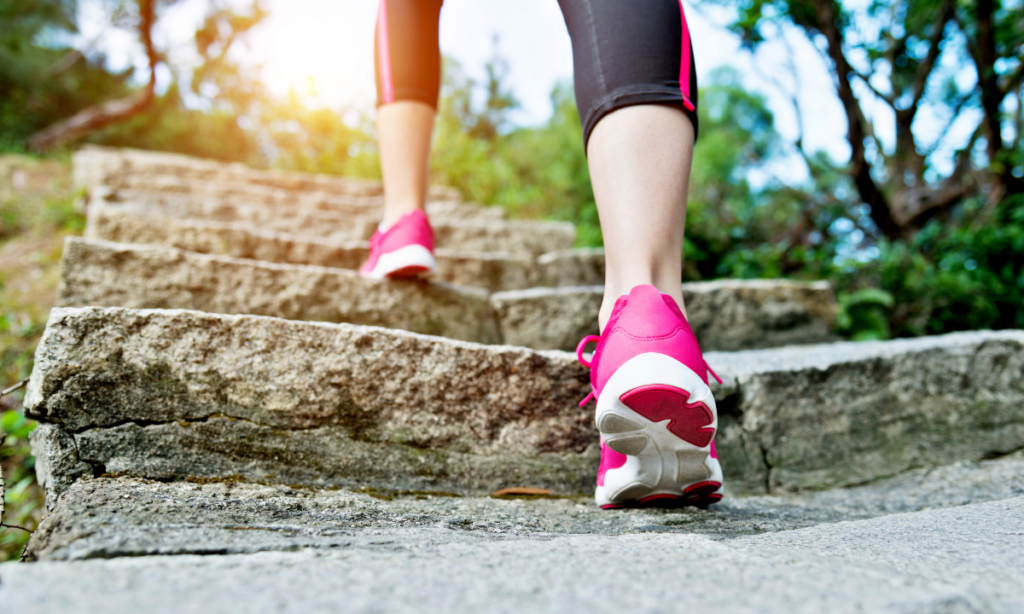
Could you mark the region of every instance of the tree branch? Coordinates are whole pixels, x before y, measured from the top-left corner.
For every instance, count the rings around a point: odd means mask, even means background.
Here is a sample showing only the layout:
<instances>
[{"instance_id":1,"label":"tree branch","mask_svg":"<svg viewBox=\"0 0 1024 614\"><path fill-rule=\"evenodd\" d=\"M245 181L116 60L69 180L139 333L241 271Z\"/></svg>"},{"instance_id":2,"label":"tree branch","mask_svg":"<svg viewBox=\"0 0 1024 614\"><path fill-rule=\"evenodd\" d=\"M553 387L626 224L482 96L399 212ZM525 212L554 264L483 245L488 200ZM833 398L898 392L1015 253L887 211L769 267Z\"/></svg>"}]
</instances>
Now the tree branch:
<instances>
[{"instance_id":1,"label":"tree branch","mask_svg":"<svg viewBox=\"0 0 1024 614\"><path fill-rule=\"evenodd\" d=\"M1 391L0 392L0 397L2 397L12 393L22 388L28 384L30 378L24 378L24 379L13 385Z\"/></svg>"},{"instance_id":2,"label":"tree branch","mask_svg":"<svg viewBox=\"0 0 1024 614\"><path fill-rule=\"evenodd\" d=\"M0 527L7 528L16 529L27 532L31 534L34 531L21 526L8 524L0 523Z\"/></svg>"},{"instance_id":3,"label":"tree branch","mask_svg":"<svg viewBox=\"0 0 1024 614\"><path fill-rule=\"evenodd\" d=\"M813 166L804 145L804 127L802 107L797 95L801 88L801 81L793 60L793 50L783 32L779 37L787 51L786 66L794 82L794 87L791 92L768 70L761 70L762 76L766 76L781 94L787 97L794 109L798 133L795 143L797 150L803 158L808 167L809 172L813 174ZM757 56L753 55L754 61L758 62Z\"/></svg>"},{"instance_id":4,"label":"tree branch","mask_svg":"<svg viewBox=\"0 0 1024 614\"><path fill-rule=\"evenodd\" d=\"M1019 147L1022 141L1021 132L1024 131L1024 96L1019 88L1016 92L1017 102L1015 114L1015 133L1014 140L1011 146L1015 150Z\"/></svg>"},{"instance_id":5,"label":"tree branch","mask_svg":"<svg viewBox=\"0 0 1024 614\"><path fill-rule=\"evenodd\" d=\"M1018 88L1024 80L1024 59L1021 59L1018 65L1017 71L1012 75L1008 77L1005 83L1001 88L1004 97Z\"/></svg>"},{"instance_id":6,"label":"tree branch","mask_svg":"<svg viewBox=\"0 0 1024 614\"><path fill-rule=\"evenodd\" d=\"M811 0L814 11L814 28L824 35L828 44L828 53L834 65L837 78L837 92L848 120L848 140L851 146L850 174L862 199L869 207L872 219L881 232L891 238L897 238L901 235L900 229L893 218L889 202L871 175L871 169L866 157L864 141L868 131L866 119L851 86L850 80L853 70L843 51L843 37L837 25L837 5L835 0Z\"/></svg>"},{"instance_id":7,"label":"tree branch","mask_svg":"<svg viewBox=\"0 0 1024 614\"><path fill-rule=\"evenodd\" d=\"M886 95L881 92L870 83L870 77L861 73L857 70L851 67L851 72L857 77L879 98L885 102L896 111L894 96L890 95Z\"/></svg>"},{"instance_id":8,"label":"tree branch","mask_svg":"<svg viewBox=\"0 0 1024 614\"><path fill-rule=\"evenodd\" d=\"M968 186L962 183L958 185L953 185L937 191L933 191L916 201L914 214L906 223L907 227L921 228L929 220L952 207L963 200L966 195L973 190Z\"/></svg>"},{"instance_id":9,"label":"tree branch","mask_svg":"<svg viewBox=\"0 0 1024 614\"><path fill-rule=\"evenodd\" d=\"M69 118L46 128L30 137L28 143L31 149L37 152L41 152L52 149L135 115L147 108L154 98L156 76L155 70L158 59L152 40L152 29L155 18L154 0L138 0L140 13L139 31L146 50L149 66L149 81L143 90L124 98L88 107Z\"/></svg>"},{"instance_id":10,"label":"tree branch","mask_svg":"<svg viewBox=\"0 0 1024 614\"><path fill-rule=\"evenodd\" d=\"M952 116L943 129L937 132L939 136L931 146L927 150L924 155L925 159L936 151L938 147L943 141L942 136L947 134L955 122L960 116L963 109L966 105L973 97L973 91L960 98L954 107Z\"/></svg>"},{"instance_id":11,"label":"tree branch","mask_svg":"<svg viewBox=\"0 0 1024 614\"><path fill-rule=\"evenodd\" d=\"M985 115L986 137L988 144L989 159L994 162L1003 148L1001 135L1000 106L1003 98L1002 91L997 82L998 75L995 70L995 63L997 58L995 29L993 21L995 8L993 0L977 0L976 7L977 35L975 60L978 76L978 84L981 90L982 107Z\"/></svg>"},{"instance_id":12,"label":"tree branch","mask_svg":"<svg viewBox=\"0 0 1024 614\"><path fill-rule=\"evenodd\" d=\"M952 0L945 0L942 6L938 22L929 39L930 46L924 62L919 65L913 83L913 101L910 108L916 109L925 91L928 79L934 69L937 60L941 53L941 42L944 37L946 27L955 15L956 3Z\"/></svg>"}]
</instances>

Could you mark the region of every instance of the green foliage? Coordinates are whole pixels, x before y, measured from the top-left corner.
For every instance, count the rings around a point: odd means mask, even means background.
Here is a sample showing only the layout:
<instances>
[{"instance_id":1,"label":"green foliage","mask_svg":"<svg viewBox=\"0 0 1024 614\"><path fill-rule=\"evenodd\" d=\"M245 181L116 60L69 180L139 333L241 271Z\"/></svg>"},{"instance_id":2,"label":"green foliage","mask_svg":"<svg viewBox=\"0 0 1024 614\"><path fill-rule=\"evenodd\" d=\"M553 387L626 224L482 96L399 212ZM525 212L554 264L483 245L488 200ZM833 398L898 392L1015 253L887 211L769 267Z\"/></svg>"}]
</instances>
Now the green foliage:
<instances>
[{"instance_id":1,"label":"green foliage","mask_svg":"<svg viewBox=\"0 0 1024 614\"><path fill-rule=\"evenodd\" d=\"M364 114L349 110L335 110L323 106L313 91L302 97L293 92L286 100L265 103L261 111L257 139L273 149L273 166L283 169L369 178L380 178L380 170L372 121ZM345 117L355 118L353 127L345 122Z\"/></svg>"},{"instance_id":2,"label":"green foliage","mask_svg":"<svg viewBox=\"0 0 1024 614\"><path fill-rule=\"evenodd\" d=\"M34 462L31 452L28 438L36 423L26 419L20 410L9 410L0 413L0 432L6 433L6 439L0 449L0 467L3 467L6 486L4 500L5 511L4 523L31 529L38 523L42 503L39 488L35 481ZM28 532L11 528L0 528L0 562L16 558L24 548L30 535Z\"/></svg>"},{"instance_id":3,"label":"green foliage","mask_svg":"<svg viewBox=\"0 0 1024 614\"><path fill-rule=\"evenodd\" d=\"M894 303L889 316L893 335L902 337L938 334L962 330L1024 328L1024 197L1020 195L1003 200L998 206L994 218L983 224L946 225L935 222L924 228L911 242L880 242L880 257L861 265L852 275L858 284L879 287L892 295ZM973 203L975 211L985 208L981 203Z\"/></svg>"},{"instance_id":4,"label":"green foliage","mask_svg":"<svg viewBox=\"0 0 1024 614\"><path fill-rule=\"evenodd\" d=\"M111 146L124 146L162 151L168 151L226 161L260 162L258 143L254 135L239 125L238 115L232 110L213 109L206 111L188 108L182 100L179 90L175 84L163 96L157 97L148 109L136 116L89 138L90 142Z\"/></svg>"},{"instance_id":5,"label":"green foliage","mask_svg":"<svg viewBox=\"0 0 1024 614\"><path fill-rule=\"evenodd\" d=\"M837 297L840 309L837 320L837 327L840 333L845 334L857 341L866 340L882 340L890 338L889 315L894 305L894 298L889 292L875 288L863 288L851 293L842 293Z\"/></svg>"},{"instance_id":6,"label":"green foliage","mask_svg":"<svg viewBox=\"0 0 1024 614\"><path fill-rule=\"evenodd\" d=\"M601 245L601 238L586 159L582 144L582 130L569 84L559 84L552 93L553 116L544 125L534 128L522 128L506 131L507 115L517 104L501 85L500 60L494 59L488 66L488 83L484 89L486 97L481 109L473 106L473 94L478 85L463 74L458 64L448 59L445 66L445 77L435 133L431 163L432 181L458 187L468 199L487 205L502 206L514 216L569 220L578 224L578 244L583 245Z\"/></svg>"},{"instance_id":7,"label":"green foliage","mask_svg":"<svg viewBox=\"0 0 1024 614\"><path fill-rule=\"evenodd\" d=\"M74 19L77 2L69 0L0 0L0 122L0 151L24 151L26 139L33 133L90 105L124 95L128 90L128 73L113 74L104 70L101 64L79 59L63 70L57 70L73 51L58 44L61 38L75 31ZM40 44L43 39L54 44L48 45Z\"/></svg>"},{"instance_id":8,"label":"green foliage","mask_svg":"<svg viewBox=\"0 0 1024 614\"><path fill-rule=\"evenodd\" d=\"M685 245L684 276L689 279L783 277L826 278L835 274L835 257L840 247L857 225L848 217L837 194L850 189L843 171L822 155L806 161L817 169L810 184L803 186L792 186L771 182L757 189L751 186L749 177L789 153L773 125L773 118L762 95L749 93L740 83L739 75L731 68L714 71L700 92L700 135L695 147L693 167L691 176ZM835 224L841 218L846 224Z\"/></svg>"},{"instance_id":9,"label":"green foliage","mask_svg":"<svg viewBox=\"0 0 1024 614\"><path fill-rule=\"evenodd\" d=\"M85 219L77 204L80 195L72 188L67 155L42 159L32 156L0 155L0 217L3 221L0 231L0 326L0 388L6 388L28 377L32 369L35 348L44 329L47 315L55 300L64 236L81 231ZM0 431L7 434L6 442L0 449L0 463L7 484L5 522L34 530L41 516L42 492L34 478L34 461L29 450L28 435L35 425L25 418L21 409L24 389L0 399ZM17 529L2 529L0 533L0 561L18 557L29 535Z\"/></svg>"}]
</instances>

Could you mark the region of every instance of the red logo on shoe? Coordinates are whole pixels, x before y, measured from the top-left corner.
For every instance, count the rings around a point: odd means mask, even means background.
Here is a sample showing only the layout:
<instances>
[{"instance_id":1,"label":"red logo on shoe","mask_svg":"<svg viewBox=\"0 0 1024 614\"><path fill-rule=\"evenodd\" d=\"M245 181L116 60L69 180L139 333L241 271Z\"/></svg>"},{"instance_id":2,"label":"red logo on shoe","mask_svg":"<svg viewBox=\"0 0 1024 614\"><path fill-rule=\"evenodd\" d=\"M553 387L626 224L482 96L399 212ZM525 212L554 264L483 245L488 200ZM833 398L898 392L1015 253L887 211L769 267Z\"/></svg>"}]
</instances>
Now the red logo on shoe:
<instances>
[{"instance_id":1,"label":"red logo on shoe","mask_svg":"<svg viewBox=\"0 0 1024 614\"><path fill-rule=\"evenodd\" d=\"M626 406L652 422L659 422L669 419L668 430L681 439L698 447L706 447L714 437L715 429L710 427L715 418L712 412L703 402L689 403L689 394L683 389L662 384L654 384L636 388L622 395L620 399Z\"/></svg>"}]
</instances>

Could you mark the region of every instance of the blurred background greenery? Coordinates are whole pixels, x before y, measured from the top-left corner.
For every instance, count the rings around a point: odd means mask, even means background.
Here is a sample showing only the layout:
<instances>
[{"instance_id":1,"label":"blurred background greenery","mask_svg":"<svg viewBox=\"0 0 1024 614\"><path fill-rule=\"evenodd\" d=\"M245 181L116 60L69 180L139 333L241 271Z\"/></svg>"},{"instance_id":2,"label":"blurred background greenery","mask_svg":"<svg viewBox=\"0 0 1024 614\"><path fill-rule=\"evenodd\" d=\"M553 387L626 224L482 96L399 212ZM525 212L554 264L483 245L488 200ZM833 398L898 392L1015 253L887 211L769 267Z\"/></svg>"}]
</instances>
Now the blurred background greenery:
<instances>
[{"instance_id":1,"label":"blurred background greenery","mask_svg":"<svg viewBox=\"0 0 1024 614\"><path fill-rule=\"evenodd\" d=\"M684 280L774 277L831 280L840 298L839 333L858 341L986 328L1024 328L1024 145L1021 140L1024 69L1024 10L1021 0L704 0L695 5L726 12L729 26L749 51L793 33L806 37L823 56L833 79L819 94L838 98L848 124L849 159L839 160L805 147L802 133L792 140L781 137L763 94L746 89L740 71L725 66L705 78L700 91L700 130L692 176L684 253ZM330 107L311 94L271 95L255 71L228 52L268 15L259 4L205 0L205 17L193 36L196 62L178 66L157 44L152 53L171 80L140 112L42 154L32 151L33 135L84 110L146 89L133 70L111 71L102 55L68 47L68 35L77 31L80 0L0 0L0 340L0 373L5 387L29 375L33 350L55 295L62 239L83 227L69 176L67 149L80 141L170 151L267 167L375 178L379 175L371 110ZM482 79L471 78L455 60L447 59L432 162L433 182L458 187L468 200L505 208L511 217L569 220L578 225L580 246L600 246L602 241L570 82L557 84L551 93L553 115L542 125L520 126L511 120L519 103L507 84L508 67L497 47ZM27 435L33 425L20 414L20 392L2 399L2 428L9 435L0 457L8 484L6 522L34 528L40 516L39 488L34 484ZM113 26L143 30L147 9L158 19L176 2L165 0L90 0L105 5ZM22 531L0 531L0 560L16 555L27 537ZM803 181L782 180L774 170L791 165L806 166ZM789 93L799 119L800 101Z\"/></svg>"}]
</instances>

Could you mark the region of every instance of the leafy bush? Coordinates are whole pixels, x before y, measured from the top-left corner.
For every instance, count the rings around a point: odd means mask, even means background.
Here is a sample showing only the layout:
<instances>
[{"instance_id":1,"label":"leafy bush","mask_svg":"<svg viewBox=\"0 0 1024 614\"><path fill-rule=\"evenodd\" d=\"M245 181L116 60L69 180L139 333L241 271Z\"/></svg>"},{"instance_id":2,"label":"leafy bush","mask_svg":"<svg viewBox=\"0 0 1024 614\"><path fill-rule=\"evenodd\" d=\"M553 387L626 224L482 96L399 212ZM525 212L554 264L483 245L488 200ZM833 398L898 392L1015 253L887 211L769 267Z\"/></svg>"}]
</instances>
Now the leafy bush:
<instances>
[{"instance_id":1,"label":"leafy bush","mask_svg":"<svg viewBox=\"0 0 1024 614\"><path fill-rule=\"evenodd\" d=\"M28 441L29 434L35 427L35 423L26 419L20 410L8 410L0 414L0 428L7 438L0 450L0 465L3 469L6 486L4 501L5 510L4 524L18 526L33 530L39 521L42 501L41 492L35 480L34 463ZM0 533L0 562L17 557L23 549L30 535L28 532L13 528L1 528Z\"/></svg>"},{"instance_id":2,"label":"leafy bush","mask_svg":"<svg viewBox=\"0 0 1024 614\"><path fill-rule=\"evenodd\" d=\"M954 331L984 329L1024 328L1024 197L1017 195L1005 199L992 209L993 214L987 218L979 217L987 206L976 202L965 208L964 217L959 220L933 221L910 241L879 241L879 256L847 274L847 284L878 287L894 297L889 317L892 334L899 337L940 334Z\"/></svg>"},{"instance_id":3,"label":"leafy bush","mask_svg":"<svg viewBox=\"0 0 1024 614\"><path fill-rule=\"evenodd\" d=\"M48 312L55 299L64 235L81 231L85 220L77 204L79 195L71 186L68 160L66 156L42 159L30 156L0 155L0 209L3 213L3 232L0 236L0 388L6 388L28 377L32 369L34 351L44 328ZM35 529L42 513L42 493L34 479L34 461L29 450L28 435L36 424L26 419L21 409L22 390L0 399L0 430L7 434L6 442L0 449L0 462L7 485L5 500L5 523ZM28 537L26 532L16 529L3 529L0 533L0 561L18 557Z\"/></svg>"},{"instance_id":4,"label":"leafy bush","mask_svg":"<svg viewBox=\"0 0 1024 614\"><path fill-rule=\"evenodd\" d=\"M855 341L866 340L884 340L890 337L889 315L894 305L894 300L892 295L886 291L875 288L864 288L851 293L841 293L838 298L840 310L837 320L838 331L849 336Z\"/></svg>"}]
</instances>

